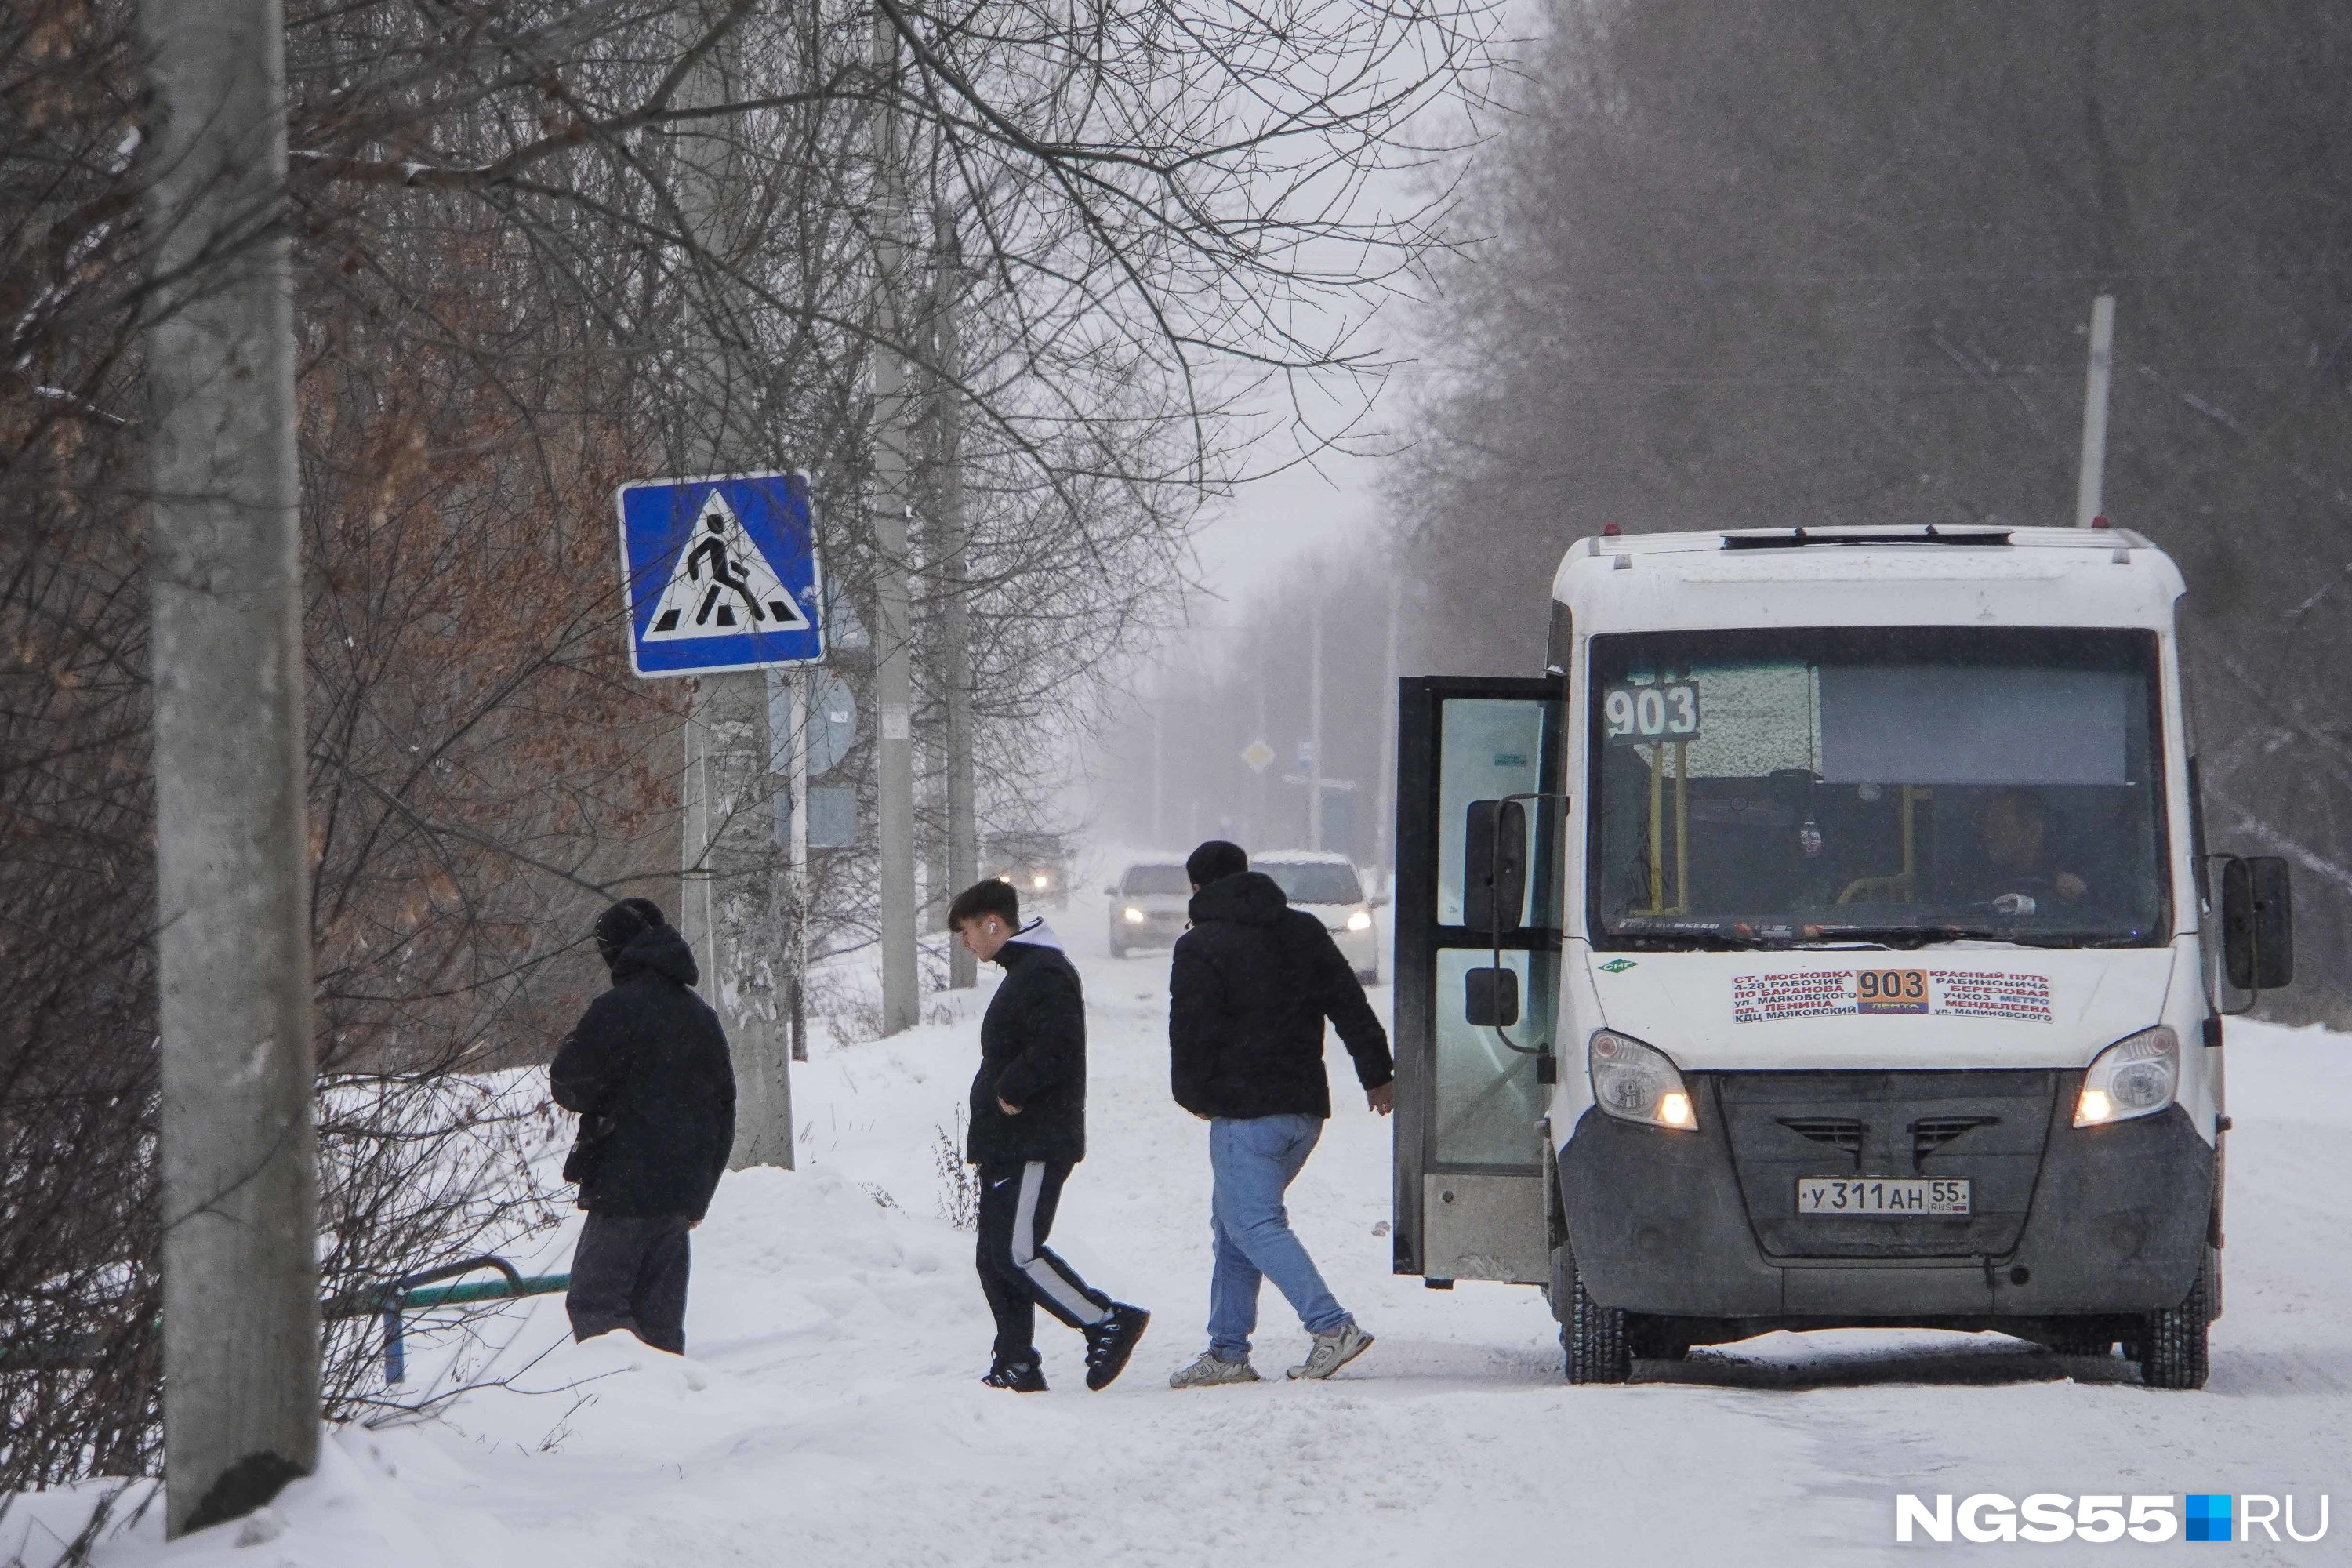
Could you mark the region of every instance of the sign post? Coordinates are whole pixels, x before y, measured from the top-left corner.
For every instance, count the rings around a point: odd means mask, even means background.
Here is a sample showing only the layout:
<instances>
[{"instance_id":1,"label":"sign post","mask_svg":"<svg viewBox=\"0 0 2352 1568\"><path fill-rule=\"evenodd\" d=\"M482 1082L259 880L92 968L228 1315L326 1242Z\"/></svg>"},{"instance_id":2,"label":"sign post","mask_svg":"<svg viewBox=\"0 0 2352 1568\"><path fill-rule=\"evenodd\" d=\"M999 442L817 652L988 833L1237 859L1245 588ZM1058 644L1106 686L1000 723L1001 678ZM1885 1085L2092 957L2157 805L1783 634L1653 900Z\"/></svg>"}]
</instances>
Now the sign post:
<instances>
[{"instance_id":1,"label":"sign post","mask_svg":"<svg viewBox=\"0 0 2352 1568\"><path fill-rule=\"evenodd\" d=\"M660 479L623 485L616 493L633 669L642 677L709 676L687 729L680 929L704 966L702 988L728 1031L739 1070L739 1117L732 1167L793 1164L789 1046L780 1012L777 968L789 940L774 911L773 766L763 747L733 743L765 718L765 669L817 666L825 657L823 589L807 476L797 471ZM804 897L805 880L795 877L795 905ZM805 745L804 721L790 743ZM755 710L738 711L756 695Z\"/></svg>"}]
</instances>

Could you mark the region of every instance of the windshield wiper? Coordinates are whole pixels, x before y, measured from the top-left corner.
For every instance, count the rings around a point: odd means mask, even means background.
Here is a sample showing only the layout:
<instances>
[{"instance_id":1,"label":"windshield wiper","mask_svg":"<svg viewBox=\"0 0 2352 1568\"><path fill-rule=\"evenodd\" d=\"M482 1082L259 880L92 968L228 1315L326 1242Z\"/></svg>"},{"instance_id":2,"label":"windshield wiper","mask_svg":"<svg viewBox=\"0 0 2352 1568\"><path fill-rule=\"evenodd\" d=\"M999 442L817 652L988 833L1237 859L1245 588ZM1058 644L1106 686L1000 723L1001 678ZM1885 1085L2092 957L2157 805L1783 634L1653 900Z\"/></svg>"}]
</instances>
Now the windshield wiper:
<instances>
[{"instance_id":1,"label":"windshield wiper","mask_svg":"<svg viewBox=\"0 0 2352 1568\"><path fill-rule=\"evenodd\" d=\"M2120 936L2022 931L1972 925L1954 924L1931 927L1909 926L1818 926L1818 942L1873 942L1895 950L1913 951L1933 944L1962 941L1989 941L2030 947L2055 949L2137 945L2143 940L2139 933Z\"/></svg>"},{"instance_id":2,"label":"windshield wiper","mask_svg":"<svg viewBox=\"0 0 2352 1568\"><path fill-rule=\"evenodd\" d=\"M1788 945L1785 939L1746 936L1725 931L1702 929L1670 931L1620 931L1609 932L1607 940L1612 948L1631 948L1644 951L1756 951Z\"/></svg>"},{"instance_id":3,"label":"windshield wiper","mask_svg":"<svg viewBox=\"0 0 2352 1568\"><path fill-rule=\"evenodd\" d=\"M1816 933L1793 945L1814 946L1828 943L1868 943L1894 949L1912 950L1937 942L1954 940L1975 933L1950 929L1907 926L1843 926L1814 925L1811 929Z\"/></svg>"}]
</instances>

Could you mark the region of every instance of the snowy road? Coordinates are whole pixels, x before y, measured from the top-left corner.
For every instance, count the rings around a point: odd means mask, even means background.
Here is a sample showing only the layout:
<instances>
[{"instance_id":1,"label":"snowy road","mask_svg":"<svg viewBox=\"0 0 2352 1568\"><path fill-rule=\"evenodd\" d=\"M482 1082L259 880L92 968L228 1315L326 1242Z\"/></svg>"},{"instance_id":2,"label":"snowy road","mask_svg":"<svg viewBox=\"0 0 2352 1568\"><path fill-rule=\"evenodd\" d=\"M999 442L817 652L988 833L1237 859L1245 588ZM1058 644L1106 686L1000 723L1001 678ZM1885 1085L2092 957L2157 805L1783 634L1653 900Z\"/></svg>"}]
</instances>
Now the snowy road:
<instances>
[{"instance_id":1,"label":"snowy road","mask_svg":"<svg viewBox=\"0 0 2352 1568\"><path fill-rule=\"evenodd\" d=\"M233 1527L181 1543L163 1561L580 1568L632 1565L1475 1563L1515 1552L1589 1563L1779 1563L2032 1556L2026 1545L1895 1545L1895 1493L2294 1492L2307 1511L2320 1493L2352 1491L2352 1230L2343 1198L2352 1161L2352 1040L2248 1028L2232 1034L2229 1294L2204 1394L2149 1393L2123 1361L2075 1362L1997 1336L1864 1332L1774 1338L1644 1367L1628 1388L1565 1387L1547 1307L1533 1289L1469 1284L1441 1293L1387 1273L1388 1129L1366 1111L1335 1045L1342 1109L1293 1196L1294 1221L1378 1346L1328 1385L1281 1382L1305 1339L1269 1288L1256 1386L1172 1394L1164 1374L1201 1348L1208 1258L1204 1129L1169 1103L1164 1085L1164 957L1101 957L1098 912L1068 917L1093 1008L1091 1156L1070 1184L1055 1242L1096 1282L1156 1314L1128 1377L1103 1394L1084 1391L1077 1337L1043 1322L1051 1394L1024 1399L980 1388L989 1334L964 1234L938 1220L933 1128L951 1121L977 1053L971 1022L823 1053L797 1077L803 1170L730 1177L698 1237L688 1363L601 1343L563 1346L559 1300L506 1321L505 1369L550 1351L509 1390L470 1394L439 1425L340 1438L328 1473L289 1496L269 1552L233 1547ZM2339 1517L2322 1545L2239 1544L2237 1562L2344 1562L2352 1522ZM2106 1552L2164 1562L2200 1546L2056 1547L2063 1562ZM100 1555L108 1568L155 1559L141 1540Z\"/></svg>"}]
</instances>

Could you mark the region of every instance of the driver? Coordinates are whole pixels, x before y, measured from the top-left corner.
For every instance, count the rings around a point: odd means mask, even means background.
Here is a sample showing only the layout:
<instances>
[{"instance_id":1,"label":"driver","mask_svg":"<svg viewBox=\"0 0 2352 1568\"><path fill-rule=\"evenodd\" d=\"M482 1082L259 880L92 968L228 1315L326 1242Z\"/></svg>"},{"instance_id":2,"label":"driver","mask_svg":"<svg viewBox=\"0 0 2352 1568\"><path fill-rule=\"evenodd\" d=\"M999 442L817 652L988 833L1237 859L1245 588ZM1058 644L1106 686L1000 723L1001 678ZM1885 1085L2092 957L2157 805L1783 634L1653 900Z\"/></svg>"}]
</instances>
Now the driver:
<instances>
[{"instance_id":1,"label":"driver","mask_svg":"<svg viewBox=\"0 0 2352 1568\"><path fill-rule=\"evenodd\" d=\"M1990 896L2025 890L2020 884L2045 885L2061 902L2079 901L2090 891L2083 876L2056 866L2057 852L2052 845L2046 803L2039 791L2019 786L1995 790L1981 806L1976 824L1985 858L1978 878Z\"/></svg>"}]
</instances>

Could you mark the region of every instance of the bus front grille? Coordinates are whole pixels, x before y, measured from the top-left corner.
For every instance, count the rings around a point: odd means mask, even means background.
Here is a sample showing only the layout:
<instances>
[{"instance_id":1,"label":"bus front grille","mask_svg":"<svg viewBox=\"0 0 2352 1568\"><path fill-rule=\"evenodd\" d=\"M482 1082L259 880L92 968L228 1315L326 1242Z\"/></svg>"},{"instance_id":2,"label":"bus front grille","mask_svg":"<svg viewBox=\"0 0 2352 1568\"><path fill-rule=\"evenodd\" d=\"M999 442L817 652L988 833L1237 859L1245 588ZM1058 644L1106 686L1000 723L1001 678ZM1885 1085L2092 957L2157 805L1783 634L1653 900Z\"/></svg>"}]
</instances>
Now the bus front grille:
<instances>
[{"instance_id":1,"label":"bus front grille","mask_svg":"<svg viewBox=\"0 0 2352 1568\"><path fill-rule=\"evenodd\" d=\"M2014 1247L2030 1206L2058 1092L2058 1074L2049 1070L1733 1072L1710 1075L1751 1226L1765 1253L1784 1258L1903 1258L2004 1256ZM1800 1214L1796 1195L1800 1179L1825 1176L1961 1178L1970 1182L1970 1213L1965 1216Z\"/></svg>"}]
</instances>

